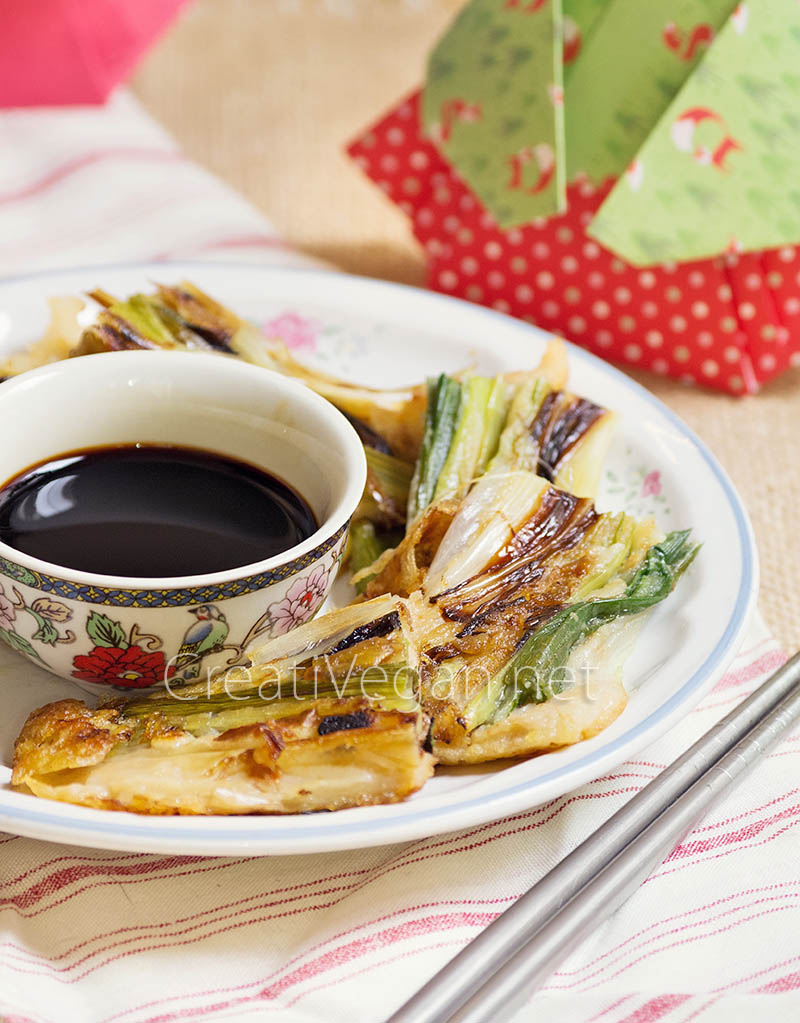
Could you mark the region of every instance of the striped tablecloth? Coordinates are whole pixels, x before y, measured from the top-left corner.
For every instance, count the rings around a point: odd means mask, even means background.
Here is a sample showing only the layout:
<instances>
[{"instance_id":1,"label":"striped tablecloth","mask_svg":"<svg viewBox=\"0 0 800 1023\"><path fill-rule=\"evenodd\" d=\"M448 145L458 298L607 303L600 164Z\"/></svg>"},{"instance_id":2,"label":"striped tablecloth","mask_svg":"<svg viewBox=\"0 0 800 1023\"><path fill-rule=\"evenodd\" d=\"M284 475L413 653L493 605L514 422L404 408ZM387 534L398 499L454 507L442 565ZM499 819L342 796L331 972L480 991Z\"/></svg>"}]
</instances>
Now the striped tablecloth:
<instances>
[{"instance_id":1,"label":"striped tablecloth","mask_svg":"<svg viewBox=\"0 0 800 1023\"><path fill-rule=\"evenodd\" d=\"M782 662L784 656L758 617L731 669L697 709L665 738L609 775L535 810L470 830L394 846L335 854L267 859L212 859L101 852L0 835L0 1017L7 1023L150 1023L157 1021L262 1019L293 1023L378 1023L528 887ZM517 1019L540 1017L563 1023L728 1023L764 1017L793 1023L800 1018L800 848L794 828L800 820L800 734L785 742L675 850L613 918L595 929ZM103 109L0 114L0 274L137 259L226 256L282 265L304 261L281 245L271 225L243 199L180 155L171 141L124 92Z\"/></svg>"}]
</instances>

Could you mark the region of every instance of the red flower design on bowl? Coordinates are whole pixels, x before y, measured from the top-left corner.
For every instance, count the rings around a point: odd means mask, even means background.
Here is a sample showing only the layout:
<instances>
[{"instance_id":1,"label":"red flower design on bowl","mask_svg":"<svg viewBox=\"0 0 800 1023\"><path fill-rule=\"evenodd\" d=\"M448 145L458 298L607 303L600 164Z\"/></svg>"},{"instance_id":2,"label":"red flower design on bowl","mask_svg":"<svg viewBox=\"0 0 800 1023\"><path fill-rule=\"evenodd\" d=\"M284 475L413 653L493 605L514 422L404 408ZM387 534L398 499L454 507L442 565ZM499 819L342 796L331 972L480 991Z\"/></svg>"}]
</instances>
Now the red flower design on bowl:
<instances>
[{"instance_id":1,"label":"red flower design on bowl","mask_svg":"<svg viewBox=\"0 0 800 1023\"><path fill-rule=\"evenodd\" d=\"M136 645L125 648L113 647L95 647L88 655L76 655L73 660L73 677L87 682L133 688L143 688L162 684L168 673L163 652L146 652Z\"/></svg>"}]
</instances>

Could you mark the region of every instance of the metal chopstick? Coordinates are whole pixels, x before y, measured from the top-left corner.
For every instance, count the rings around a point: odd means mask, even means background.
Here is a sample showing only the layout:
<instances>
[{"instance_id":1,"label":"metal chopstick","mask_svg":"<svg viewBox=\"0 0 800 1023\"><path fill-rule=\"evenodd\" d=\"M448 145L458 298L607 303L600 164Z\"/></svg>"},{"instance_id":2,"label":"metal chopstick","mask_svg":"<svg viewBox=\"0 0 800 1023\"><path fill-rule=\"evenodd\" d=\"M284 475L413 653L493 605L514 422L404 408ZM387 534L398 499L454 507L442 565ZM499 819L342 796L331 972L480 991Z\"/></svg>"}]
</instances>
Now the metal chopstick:
<instances>
[{"instance_id":1,"label":"metal chopstick","mask_svg":"<svg viewBox=\"0 0 800 1023\"><path fill-rule=\"evenodd\" d=\"M561 934L556 951L550 950L526 991L545 976L566 946L564 935L577 909L570 906L571 916L557 915L575 897L638 837L670 809L677 799L690 790L704 784L706 774L744 739L746 743L772 719L768 717L800 681L800 654L796 655L606 822L498 918L390 1017L388 1023L445 1023L486 984L494 991L508 993L499 976L518 950L547 928L551 945L555 934ZM484 1019L500 1020L495 1007L488 1014L463 1016L463 1022ZM643 871L648 872L654 863L642 852ZM508 975L514 975L518 984L520 967L508 967ZM534 966L530 948L520 960ZM541 961L538 937L535 946L536 963ZM736 752L732 762L743 767ZM711 799L722 782L716 780ZM551 947L543 944L541 956ZM634 851L633 860L638 862L639 853ZM603 886L611 883L604 875Z\"/></svg>"}]
</instances>

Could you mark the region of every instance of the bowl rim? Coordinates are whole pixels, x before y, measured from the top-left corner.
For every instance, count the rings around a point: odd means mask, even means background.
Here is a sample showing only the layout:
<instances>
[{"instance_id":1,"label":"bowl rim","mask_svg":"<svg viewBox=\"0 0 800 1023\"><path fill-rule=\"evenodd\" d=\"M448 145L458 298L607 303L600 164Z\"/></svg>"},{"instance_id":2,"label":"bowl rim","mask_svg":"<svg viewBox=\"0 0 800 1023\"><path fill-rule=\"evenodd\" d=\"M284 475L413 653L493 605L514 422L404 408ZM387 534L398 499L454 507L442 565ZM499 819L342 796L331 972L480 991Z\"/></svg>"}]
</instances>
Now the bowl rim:
<instances>
[{"instance_id":1,"label":"bowl rim","mask_svg":"<svg viewBox=\"0 0 800 1023\"><path fill-rule=\"evenodd\" d=\"M131 350L120 352L104 352L53 362L0 382L0 418L6 397L13 391L36 386L36 382L64 375L68 377L81 375L87 366L97 366L100 360L116 359L114 365L137 365L157 359L162 371L167 363L192 357L195 366L204 366L203 373L226 373L243 378L269 380L282 391L284 396L296 404L310 406L323 416L331 432L325 444L337 445L347 467L348 478L342 495L314 532L300 543L276 555L227 570L192 575L155 577L119 576L78 570L37 558L0 541L0 566L20 567L47 581L64 582L116 591L183 590L246 581L254 577L267 576L260 584L241 590L243 594L289 577L302 568L310 565L332 548L345 532L362 496L367 476L366 458L362 443L351 423L333 404L299 381L275 371L220 354L201 352ZM52 457L57 458L60 452L54 450ZM7 481L0 481L1 490Z\"/></svg>"}]
</instances>

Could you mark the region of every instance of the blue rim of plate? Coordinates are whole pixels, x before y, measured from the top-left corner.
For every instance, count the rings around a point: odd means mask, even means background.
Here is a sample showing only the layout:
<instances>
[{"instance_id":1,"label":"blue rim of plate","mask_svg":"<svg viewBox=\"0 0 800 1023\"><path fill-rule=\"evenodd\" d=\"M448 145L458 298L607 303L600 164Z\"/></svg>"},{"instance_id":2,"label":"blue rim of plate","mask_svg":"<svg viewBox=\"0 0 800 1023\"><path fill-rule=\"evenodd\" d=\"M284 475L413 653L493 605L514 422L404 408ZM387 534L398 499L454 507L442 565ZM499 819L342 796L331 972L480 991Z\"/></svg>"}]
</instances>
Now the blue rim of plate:
<instances>
[{"instance_id":1,"label":"blue rim of plate","mask_svg":"<svg viewBox=\"0 0 800 1023\"><path fill-rule=\"evenodd\" d=\"M742 557L742 572L736 602L727 626L711 653L681 688L642 721L605 746L535 779L516 784L492 795L472 796L442 807L421 809L408 815L359 821L350 819L339 826L331 825L322 832L316 827L303 827L296 815L279 818L299 822L291 831L271 836L264 825L275 818L260 819L261 827L229 829L226 835L183 829L179 839L194 842L226 838L237 841L262 840L272 837L280 842L303 838L381 832L435 817L438 832L450 829L438 826L443 819L471 808L518 795L531 788L545 785L609 757L613 752L652 731L695 692L701 692L703 686L724 664L733 642L743 628L755 603L755 567L753 534L745 509L727 474L708 447L677 414L627 374L593 354L569 342L569 356L602 369L656 409L696 448L721 486L734 515ZM313 278L336 276L374 288L415 294L433 302L467 307L476 314L534 336L550 335L550 332L483 306L421 288L328 270L265 266L257 263L191 260L176 260L159 263L151 261L83 266L46 270L0 278L0 286L47 277L84 272L133 271L164 265L194 266L200 269L250 269L273 275L303 275ZM87 814L98 815L95 819L63 818L52 811L2 807L0 820L20 820L40 822L76 831L168 839L177 833L171 829L153 830L150 818L132 823L119 813L72 807ZM242 821L242 817L204 817L208 820ZM170 818L170 824L187 818Z\"/></svg>"}]
</instances>

